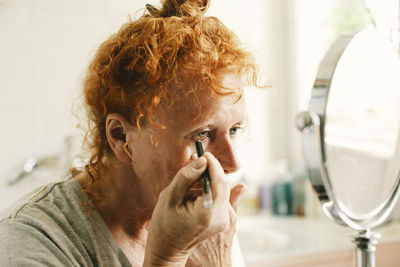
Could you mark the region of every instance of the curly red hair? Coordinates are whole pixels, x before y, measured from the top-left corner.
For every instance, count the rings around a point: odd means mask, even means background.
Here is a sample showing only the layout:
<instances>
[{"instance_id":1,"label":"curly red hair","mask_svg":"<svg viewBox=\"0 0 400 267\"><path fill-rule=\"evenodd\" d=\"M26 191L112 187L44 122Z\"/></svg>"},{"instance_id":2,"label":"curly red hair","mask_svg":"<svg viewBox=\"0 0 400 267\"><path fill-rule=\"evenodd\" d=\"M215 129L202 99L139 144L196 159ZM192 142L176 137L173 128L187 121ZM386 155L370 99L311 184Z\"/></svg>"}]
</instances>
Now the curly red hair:
<instances>
[{"instance_id":1,"label":"curly red hair","mask_svg":"<svg viewBox=\"0 0 400 267\"><path fill-rule=\"evenodd\" d=\"M91 153L91 157L86 168L92 181L83 188L88 195L91 202L98 201L101 195L100 188L102 175L107 169L107 158L112 154L106 138L105 121L108 114L117 112L140 128L146 122L154 123L151 117L155 109L162 104L172 104L177 95L195 93L201 88L207 88L219 94L236 93L235 89L223 88L219 85L219 76L223 73L235 73L246 76L251 84L256 84L256 69L251 54L242 49L237 37L217 18L203 16L209 5L209 0L164 0L160 9L147 5L147 13L135 21L127 22L118 32L114 34L99 47L88 69L83 90L89 122L89 129L86 136Z\"/></svg>"}]
</instances>

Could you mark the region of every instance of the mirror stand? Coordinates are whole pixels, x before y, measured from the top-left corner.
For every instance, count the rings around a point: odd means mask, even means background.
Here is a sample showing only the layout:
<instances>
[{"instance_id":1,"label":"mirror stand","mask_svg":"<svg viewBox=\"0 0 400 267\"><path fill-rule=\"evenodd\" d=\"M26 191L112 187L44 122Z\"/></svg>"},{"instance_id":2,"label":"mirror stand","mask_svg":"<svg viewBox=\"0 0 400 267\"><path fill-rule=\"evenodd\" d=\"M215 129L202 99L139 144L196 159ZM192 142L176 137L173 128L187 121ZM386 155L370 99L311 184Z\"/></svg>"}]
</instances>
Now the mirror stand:
<instances>
[{"instance_id":1,"label":"mirror stand","mask_svg":"<svg viewBox=\"0 0 400 267\"><path fill-rule=\"evenodd\" d=\"M368 230L361 230L357 236L355 236L353 241L356 245L356 266L359 267L375 267L375 257L376 245L378 242L379 237L380 239L380 234L372 232Z\"/></svg>"},{"instance_id":2,"label":"mirror stand","mask_svg":"<svg viewBox=\"0 0 400 267\"><path fill-rule=\"evenodd\" d=\"M321 204L321 207L326 216L342 226L348 226L358 231L358 235L353 236L353 241L356 245L356 267L375 267L375 256L376 246L381 235L371 230L382 224L390 214L400 194L400 170L397 175L396 182L393 187L389 196L384 203L366 218L356 218L346 213L341 202L334 191L326 167L326 163L323 156L323 147L320 116L311 111L308 111L299 113L296 119L298 128L302 133L303 142L308 148L309 153L305 153L309 176L313 188Z\"/></svg>"}]
</instances>

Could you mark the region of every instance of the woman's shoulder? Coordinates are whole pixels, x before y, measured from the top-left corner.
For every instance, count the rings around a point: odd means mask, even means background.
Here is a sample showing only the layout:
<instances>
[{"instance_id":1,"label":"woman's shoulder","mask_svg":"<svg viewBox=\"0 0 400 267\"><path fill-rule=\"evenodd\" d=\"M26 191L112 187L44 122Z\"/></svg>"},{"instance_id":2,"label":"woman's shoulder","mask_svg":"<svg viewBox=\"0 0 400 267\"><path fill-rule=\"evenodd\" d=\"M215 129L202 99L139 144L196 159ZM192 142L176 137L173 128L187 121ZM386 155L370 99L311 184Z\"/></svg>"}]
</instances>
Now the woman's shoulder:
<instances>
[{"instance_id":1,"label":"woman's shoulder","mask_svg":"<svg viewBox=\"0 0 400 267\"><path fill-rule=\"evenodd\" d=\"M65 204L69 203L72 204L78 204L80 201L77 182L72 179L68 179L62 181L50 183L39 187L24 196L4 210L0 212L0 223L6 220L23 219L25 217L33 216L39 212L42 219L44 214L57 212L59 213L63 213Z\"/></svg>"},{"instance_id":2,"label":"woman's shoulder","mask_svg":"<svg viewBox=\"0 0 400 267\"><path fill-rule=\"evenodd\" d=\"M81 252L86 250L82 241L83 237L81 231L88 231L88 225L84 214L80 197L76 191L80 188L73 179L47 184L37 189L26 195L9 208L1 212L0 217L0 258L6 260L9 255L14 255L12 259L12 264L28 264L25 261L29 260L30 255L36 260L45 260L49 265L58 266L70 266L74 259L81 259L80 263L90 262L90 256ZM79 266L78 262L74 262L71 266ZM85 224L85 226L79 228L76 226ZM7 262L2 262L7 265Z\"/></svg>"},{"instance_id":3,"label":"woman's shoulder","mask_svg":"<svg viewBox=\"0 0 400 267\"><path fill-rule=\"evenodd\" d=\"M9 209L2 212L0 216L0 266L31 266L32 261L40 266L99 266L99 260L106 266L130 266L128 261L114 239L111 233L97 211L89 208L86 194L82 192L79 182L71 178L65 181L48 184L35 190L24 197Z\"/></svg>"}]
</instances>

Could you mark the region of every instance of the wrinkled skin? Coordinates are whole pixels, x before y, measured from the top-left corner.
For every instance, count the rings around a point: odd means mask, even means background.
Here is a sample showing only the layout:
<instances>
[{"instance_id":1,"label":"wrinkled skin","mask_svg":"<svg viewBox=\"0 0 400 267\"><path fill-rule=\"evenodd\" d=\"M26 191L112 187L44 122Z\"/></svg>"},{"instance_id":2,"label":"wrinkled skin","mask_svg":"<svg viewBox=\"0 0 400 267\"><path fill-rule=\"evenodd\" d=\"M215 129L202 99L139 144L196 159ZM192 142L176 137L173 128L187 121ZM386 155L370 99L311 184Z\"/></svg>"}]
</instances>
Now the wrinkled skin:
<instances>
[{"instance_id":1,"label":"wrinkled skin","mask_svg":"<svg viewBox=\"0 0 400 267\"><path fill-rule=\"evenodd\" d=\"M201 242L191 253L187 261L186 266L194 267L207 266L231 266L231 252L232 242L235 231L236 217L232 215L229 227L225 231L215 234L209 238ZM240 197L243 193L245 189L243 185L236 185L231 191L230 202L236 215L237 209L239 203Z\"/></svg>"},{"instance_id":2,"label":"wrinkled skin","mask_svg":"<svg viewBox=\"0 0 400 267\"><path fill-rule=\"evenodd\" d=\"M111 158L109 163L110 169L103 179L104 204L96 206L117 242L133 266L209 266L230 266L230 253L236 220L236 208L241 194L244 190L244 185L239 185L231 189L228 180L228 175L237 171L240 167L236 151L237 135L241 128L245 127L247 115L243 98L238 99L237 95L217 95L209 90L204 90L195 98L183 98L177 101L168 110L162 107L154 112L154 120L159 124L166 126L164 130L152 124L143 125L139 132L135 125L117 114L108 114L106 121L106 132L108 143L115 157ZM196 185L202 172L209 168L213 198L213 205L209 210L203 207L204 197ZM222 86L230 88L241 88L239 78L234 75L226 75L222 80ZM198 159L194 156L195 151L194 140L201 140L206 153ZM84 185L86 177L80 177L79 181Z\"/></svg>"},{"instance_id":3,"label":"wrinkled skin","mask_svg":"<svg viewBox=\"0 0 400 267\"><path fill-rule=\"evenodd\" d=\"M230 252L236 223L236 210L239 198L244 188L239 185L230 190L228 182L220 164L210 153L206 153L204 157L191 162L188 166L182 168L172 182L161 194L158 202L154 211L147 242L148 249L146 253L145 266L151 266L168 262L178 265L195 266L230 266L231 256ZM215 202L210 210L203 207L204 196L200 195L193 201L185 201L184 195L179 193L189 189L205 169L207 161L213 184L212 190Z\"/></svg>"}]
</instances>

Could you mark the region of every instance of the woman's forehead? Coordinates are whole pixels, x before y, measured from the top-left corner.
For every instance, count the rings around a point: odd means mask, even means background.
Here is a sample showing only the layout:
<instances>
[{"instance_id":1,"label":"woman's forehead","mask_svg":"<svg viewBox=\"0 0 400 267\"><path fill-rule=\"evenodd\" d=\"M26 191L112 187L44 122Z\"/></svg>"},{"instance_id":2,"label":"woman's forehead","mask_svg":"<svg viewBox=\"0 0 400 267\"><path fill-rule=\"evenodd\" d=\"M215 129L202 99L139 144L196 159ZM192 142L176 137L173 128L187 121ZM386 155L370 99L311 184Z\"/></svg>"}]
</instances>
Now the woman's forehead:
<instances>
[{"instance_id":1,"label":"woman's forehead","mask_svg":"<svg viewBox=\"0 0 400 267\"><path fill-rule=\"evenodd\" d=\"M178 109L186 111L197 109L199 110L196 112L204 112L208 107L213 106L230 105L234 104L240 100L243 96L243 91L244 85L239 75L233 74L225 74L221 76L220 82L220 86L214 85L218 88L197 88L186 93L182 94L173 106Z\"/></svg>"},{"instance_id":2,"label":"woman's forehead","mask_svg":"<svg viewBox=\"0 0 400 267\"><path fill-rule=\"evenodd\" d=\"M196 99L186 100L189 101L185 104L177 106L172 110L166 114L167 118L168 124L174 127L182 128L191 127L195 127L196 125L215 124L222 120L227 123L244 120L246 116L244 100L243 96L233 95L214 95L211 97L200 97Z\"/></svg>"},{"instance_id":3,"label":"woman's forehead","mask_svg":"<svg viewBox=\"0 0 400 267\"><path fill-rule=\"evenodd\" d=\"M244 106L244 100L243 87L239 76L230 74L221 76L221 91L217 92L212 88L201 88L177 95L172 99L168 100L159 106L153 116L154 121L167 127L183 127L187 125L196 123L200 124L212 120L214 114L225 111L227 119L236 119L234 110L241 110L242 114L245 109Z\"/></svg>"}]
</instances>

